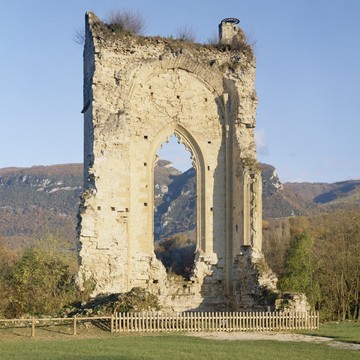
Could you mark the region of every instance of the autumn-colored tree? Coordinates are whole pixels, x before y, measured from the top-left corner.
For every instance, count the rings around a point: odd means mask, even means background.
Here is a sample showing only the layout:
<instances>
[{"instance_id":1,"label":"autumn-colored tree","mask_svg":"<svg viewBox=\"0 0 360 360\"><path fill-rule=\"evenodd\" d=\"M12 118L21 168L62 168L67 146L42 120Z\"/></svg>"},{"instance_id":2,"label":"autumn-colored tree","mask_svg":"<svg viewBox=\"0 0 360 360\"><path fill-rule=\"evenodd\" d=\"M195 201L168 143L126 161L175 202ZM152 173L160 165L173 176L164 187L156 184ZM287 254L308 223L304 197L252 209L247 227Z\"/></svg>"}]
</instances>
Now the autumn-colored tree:
<instances>
[{"instance_id":1,"label":"autumn-colored tree","mask_svg":"<svg viewBox=\"0 0 360 360\"><path fill-rule=\"evenodd\" d=\"M297 291L306 293L310 302L320 308L323 319L335 319L339 320L352 319L360 319L360 212L356 209L340 209L333 212L320 215L309 219L298 217L290 219L292 237L289 250L286 257L286 264L278 285L284 291Z\"/></svg>"},{"instance_id":2,"label":"autumn-colored tree","mask_svg":"<svg viewBox=\"0 0 360 360\"><path fill-rule=\"evenodd\" d=\"M6 310L6 315L10 317L17 317L26 313L31 315L48 314L53 314L58 312L67 304L75 300L76 288L69 270L69 265L65 263L62 259L56 256L52 256L39 249L33 248L25 251L22 257L10 270L6 280L8 288L7 292L9 301Z\"/></svg>"},{"instance_id":3,"label":"autumn-colored tree","mask_svg":"<svg viewBox=\"0 0 360 360\"><path fill-rule=\"evenodd\" d=\"M290 236L292 237L296 235L302 234L307 231L310 227L310 223L308 218L304 216L295 216L289 218L290 230Z\"/></svg>"},{"instance_id":4,"label":"autumn-colored tree","mask_svg":"<svg viewBox=\"0 0 360 360\"><path fill-rule=\"evenodd\" d=\"M19 251L12 250L4 246L0 246L0 317L4 316L4 310L7 306L9 302L7 281L11 268L21 256Z\"/></svg>"},{"instance_id":5,"label":"autumn-colored tree","mask_svg":"<svg viewBox=\"0 0 360 360\"><path fill-rule=\"evenodd\" d=\"M324 317L330 319L335 318L339 320L352 319L360 319L360 210L338 210L334 212L319 216L312 221L312 230L316 240L313 255L312 253L313 260L317 265L317 270L315 275L320 285L321 297L321 307Z\"/></svg>"},{"instance_id":6,"label":"autumn-colored tree","mask_svg":"<svg viewBox=\"0 0 360 360\"><path fill-rule=\"evenodd\" d=\"M284 218L280 219L275 219L263 220L263 252L267 263L272 270L278 275L282 274L284 270L285 262L285 257L290 245L290 226L288 218Z\"/></svg>"}]
</instances>

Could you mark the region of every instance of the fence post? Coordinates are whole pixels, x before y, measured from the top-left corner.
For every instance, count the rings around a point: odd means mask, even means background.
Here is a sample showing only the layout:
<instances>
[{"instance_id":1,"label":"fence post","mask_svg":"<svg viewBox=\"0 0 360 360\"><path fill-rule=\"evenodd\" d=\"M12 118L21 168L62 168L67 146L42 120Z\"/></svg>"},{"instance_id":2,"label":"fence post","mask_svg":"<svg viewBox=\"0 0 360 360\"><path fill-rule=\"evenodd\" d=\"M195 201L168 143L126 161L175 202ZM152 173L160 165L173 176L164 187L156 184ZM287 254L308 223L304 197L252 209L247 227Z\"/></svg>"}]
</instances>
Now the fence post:
<instances>
[{"instance_id":1,"label":"fence post","mask_svg":"<svg viewBox=\"0 0 360 360\"><path fill-rule=\"evenodd\" d=\"M319 330L320 328L320 313L321 312L317 311L315 312L317 321L316 322L316 329Z\"/></svg>"},{"instance_id":2,"label":"fence post","mask_svg":"<svg viewBox=\"0 0 360 360\"><path fill-rule=\"evenodd\" d=\"M111 314L111 323L110 327L111 329L111 333L115 332L114 331L114 316L115 315Z\"/></svg>"},{"instance_id":3,"label":"fence post","mask_svg":"<svg viewBox=\"0 0 360 360\"><path fill-rule=\"evenodd\" d=\"M77 334L77 319L76 315L74 315L73 322L73 335L76 336Z\"/></svg>"},{"instance_id":4,"label":"fence post","mask_svg":"<svg viewBox=\"0 0 360 360\"><path fill-rule=\"evenodd\" d=\"M35 337L35 319L36 318L32 317L31 328L31 337Z\"/></svg>"}]
</instances>

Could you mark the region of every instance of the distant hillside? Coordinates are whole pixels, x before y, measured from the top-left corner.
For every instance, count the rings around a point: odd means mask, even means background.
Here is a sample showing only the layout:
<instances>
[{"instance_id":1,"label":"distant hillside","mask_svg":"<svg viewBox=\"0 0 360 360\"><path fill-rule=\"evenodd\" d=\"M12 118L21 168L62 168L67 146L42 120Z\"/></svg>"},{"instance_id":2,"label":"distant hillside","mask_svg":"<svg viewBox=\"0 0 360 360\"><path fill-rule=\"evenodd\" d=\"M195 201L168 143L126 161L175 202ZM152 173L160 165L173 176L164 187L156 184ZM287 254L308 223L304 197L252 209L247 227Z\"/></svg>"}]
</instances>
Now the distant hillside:
<instances>
[{"instance_id":1,"label":"distant hillside","mask_svg":"<svg viewBox=\"0 0 360 360\"><path fill-rule=\"evenodd\" d=\"M67 165L39 166L28 168L10 168L0 169L0 234L1 242L11 247L20 247L49 233L53 233L74 245L76 234L76 216L79 203L79 197L82 191L82 164L68 164Z\"/></svg>"},{"instance_id":2,"label":"distant hillside","mask_svg":"<svg viewBox=\"0 0 360 360\"><path fill-rule=\"evenodd\" d=\"M300 211L296 204L292 204L292 202L288 200L284 192L284 188L278 176L274 167L266 164L260 163L260 167L262 172L263 192L263 218L285 217L286 216L299 215Z\"/></svg>"},{"instance_id":3,"label":"distant hillside","mask_svg":"<svg viewBox=\"0 0 360 360\"><path fill-rule=\"evenodd\" d=\"M49 233L53 233L74 246L76 237L77 214L83 179L83 168L81 164L66 164L68 165L39 166L28 168L10 168L0 169L0 243L13 247L22 247L28 245L33 241ZM351 180L332 184L320 183L281 183L274 167L266 164L260 164L263 178L263 219L279 218L297 215L310 215L323 211L330 211L335 208L360 205L360 180ZM156 207L154 217L155 238L158 239L181 233L190 239L194 238L196 223L195 205L196 193L196 180L194 168L182 173L174 167L169 161L159 160L155 169L154 191Z\"/></svg>"},{"instance_id":4,"label":"distant hillside","mask_svg":"<svg viewBox=\"0 0 360 360\"><path fill-rule=\"evenodd\" d=\"M175 169L170 162L161 159L155 168L155 203L156 207L154 217L154 234L156 241L162 237L167 237L173 234L187 232L194 233L196 222L195 204L196 198L196 174L194 169L192 168L183 173ZM190 235L193 239L194 234Z\"/></svg>"},{"instance_id":5,"label":"distant hillside","mask_svg":"<svg viewBox=\"0 0 360 360\"><path fill-rule=\"evenodd\" d=\"M169 190L168 187L172 182L174 178L181 174L181 172L173 167L173 164L169 161L161 159L157 161L155 168L154 181L154 195L155 199L154 200L156 208L163 202L167 195Z\"/></svg>"},{"instance_id":6,"label":"distant hillside","mask_svg":"<svg viewBox=\"0 0 360 360\"><path fill-rule=\"evenodd\" d=\"M292 192L298 194L309 203L316 205L324 209L328 208L342 207L351 205L355 206L360 205L360 180L350 180L346 181L338 182L332 184L322 183L285 183L284 187L288 189Z\"/></svg>"},{"instance_id":7,"label":"distant hillside","mask_svg":"<svg viewBox=\"0 0 360 360\"><path fill-rule=\"evenodd\" d=\"M82 190L82 165L78 164L66 164L68 165L39 166L28 168L10 168L0 169L0 189L1 207L6 206L19 209L35 206L68 215L73 214L74 204L78 202L78 197Z\"/></svg>"},{"instance_id":8,"label":"distant hillside","mask_svg":"<svg viewBox=\"0 0 360 360\"><path fill-rule=\"evenodd\" d=\"M302 215L312 215L320 212L327 211L341 207L360 206L360 180L354 180L332 183L287 183L281 184L274 167L266 164L260 164L262 172L263 182L263 218L266 219Z\"/></svg>"}]
</instances>

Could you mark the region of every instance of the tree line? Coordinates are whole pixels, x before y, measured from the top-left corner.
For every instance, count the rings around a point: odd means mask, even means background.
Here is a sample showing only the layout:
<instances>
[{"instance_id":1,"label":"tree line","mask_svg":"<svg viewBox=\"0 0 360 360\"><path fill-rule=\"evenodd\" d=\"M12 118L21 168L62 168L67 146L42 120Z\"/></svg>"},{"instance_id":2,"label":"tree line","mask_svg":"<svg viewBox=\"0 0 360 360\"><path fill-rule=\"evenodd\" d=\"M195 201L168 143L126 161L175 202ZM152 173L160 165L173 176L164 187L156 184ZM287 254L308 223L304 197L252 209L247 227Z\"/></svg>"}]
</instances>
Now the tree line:
<instances>
[{"instance_id":1,"label":"tree line","mask_svg":"<svg viewBox=\"0 0 360 360\"><path fill-rule=\"evenodd\" d=\"M305 293L311 305L320 311L323 320L360 320L360 214L359 210L339 210L309 218L299 217L290 219L290 241L285 252L282 271L279 275L279 289L284 292L288 291Z\"/></svg>"},{"instance_id":2,"label":"tree line","mask_svg":"<svg viewBox=\"0 0 360 360\"><path fill-rule=\"evenodd\" d=\"M266 223L263 230L276 234L272 237L267 234L264 241L264 251L268 264L277 272L279 279L278 286L281 292L301 292L306 294L311 305L320 311L323 320L360 320L360 211L355 210L339 210L309 218L303 217L292 217L279 223L271 230ZM15 318L25 315L54 315L65 314L67 307L72 307L89 298L93 284L89 283L84 292L76 287L77 258L73 250L64 248L64 242L49 235L31 247L21 252L0 246L0 317ZM157 256L161 259L168 270L186 277L193 264L194 245L184 237L176 237L159 243L156 247Z\"/></svg>"},{"instance_id":3,"label":"tree line","mask_svg":"<svg viewBox=\"0 0 360 360\"><path fill-rule=\"evenodd\" d=\"M65 242L48 235L48 236L33 246L21 252L2 246L0 248L0 317L13 318L18 318L24 315L58 315L66 312L67 307L71 308L75 304L87 299L91 291L90 287L81 292L77 286L75 280L77 269L77 263L76 254L68 249L64 249Z\"/></svg>"}]
</instances>

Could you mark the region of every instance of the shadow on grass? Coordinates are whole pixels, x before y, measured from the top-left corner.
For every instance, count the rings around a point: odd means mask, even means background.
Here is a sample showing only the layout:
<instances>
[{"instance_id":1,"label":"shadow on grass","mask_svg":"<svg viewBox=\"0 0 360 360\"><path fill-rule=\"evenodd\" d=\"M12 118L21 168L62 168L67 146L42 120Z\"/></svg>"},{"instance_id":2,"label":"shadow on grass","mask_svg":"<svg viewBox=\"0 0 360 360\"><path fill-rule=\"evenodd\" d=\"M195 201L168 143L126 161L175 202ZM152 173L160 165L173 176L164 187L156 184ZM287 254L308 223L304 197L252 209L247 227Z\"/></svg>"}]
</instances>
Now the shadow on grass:
<instances>
[{"instance_id":1,"label":"shadow on grass","mask_svg":"<svg viewBox=\"0 0 360 360\"><path fill-rule=\"evenodd\" d=\"M325 323L320 325L320 329L315 332L313 331L308 331L304 330L297 333L299 333L311 336L315 336L324 337L338 341L348 343L356 344L360 344L360 322L341 322L337 323Z\"/></svg>"}]
</instances>

